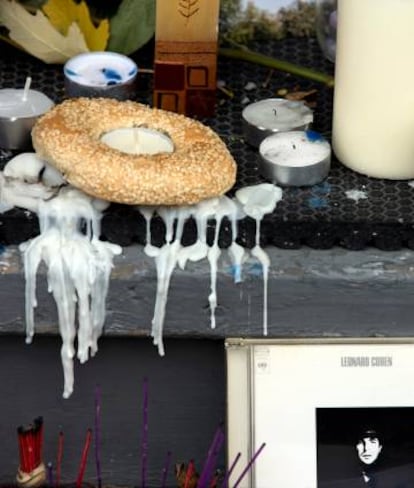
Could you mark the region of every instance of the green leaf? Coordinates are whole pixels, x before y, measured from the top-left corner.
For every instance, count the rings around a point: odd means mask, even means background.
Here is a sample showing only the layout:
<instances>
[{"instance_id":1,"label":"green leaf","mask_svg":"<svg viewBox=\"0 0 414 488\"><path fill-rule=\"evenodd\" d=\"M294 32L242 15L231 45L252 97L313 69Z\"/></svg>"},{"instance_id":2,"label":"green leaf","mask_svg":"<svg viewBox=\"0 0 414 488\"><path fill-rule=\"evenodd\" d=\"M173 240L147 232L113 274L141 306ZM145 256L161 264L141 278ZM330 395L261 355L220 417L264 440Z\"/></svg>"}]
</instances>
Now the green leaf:
<instances>
[{"instance_id":1,"label":"green leaf","mask_svg":"<svg viewBox=\"0 0 414 488\"><path fill-rule=\"evenodd\" d=\"M128 55L140 48L151 39L155 31L155 0L123 0L116 13L110 20L110 38L106 49Z\"/></svg>"}]
</instances>

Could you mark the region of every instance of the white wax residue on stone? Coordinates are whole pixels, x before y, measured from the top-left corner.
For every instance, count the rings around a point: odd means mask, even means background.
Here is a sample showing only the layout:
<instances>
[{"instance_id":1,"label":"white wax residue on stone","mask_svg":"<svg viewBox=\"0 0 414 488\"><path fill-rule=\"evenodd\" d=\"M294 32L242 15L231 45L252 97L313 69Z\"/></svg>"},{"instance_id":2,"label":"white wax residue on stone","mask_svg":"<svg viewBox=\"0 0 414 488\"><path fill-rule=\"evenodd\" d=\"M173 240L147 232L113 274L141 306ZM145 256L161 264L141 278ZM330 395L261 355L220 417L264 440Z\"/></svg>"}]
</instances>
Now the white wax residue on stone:
<instances>
[{"instance_id":1,"label":"white wax residue on stone","mask_svg":"<svg viewBox=\"0 0 414 488\"><path fill-rule=\"evenodd\" d=\"M331 151L329 142L321 137L314 138L308 137L306 132L298 131L294 131L275 134L269 137L262 142L259 149L262 156L268 161L280 166L299 167L308 166L316 164L329 157Z\"/></svg>"},{"instance_id":2,"label":"white wax residue on stone","mask_svg":"<svg viewBox=\"0 0 414 488\"><path fill-rule=\"evenodd\" d=\"M293 101L276 98L274 99L267 99L252 103L243 109L242 116L247 123L262 129L273 131L285 131L309 125L313 120L313 113L302 101Z\"/></svg>"},{"instance_id":3,"label":"white wax residue on stone","mask_svg":"<svg viewBox=\"0 0 414 488\"><path fill-rule=\"evenodd\" d=\"M101 137L101 141L107 145L122 152L133 154L155 154L163 152L174 152L174 145L172 141L167 135L155 130L143 127L135 127L133 128L119 128L106 133Z\"/></svg>"},{"instance_id":4,"label":"white wax residue on stone","mask_svg":"<svg viewBox=\"0 0 414 488\"><path fill-rule=\"evenodd\" d=\"M33 90L28 91L26 99L23 98L24 93L23 89L6 88L0 90L0 118L18 118L36 116L43 114L53 106L53 101L48 97L39 91Z\"/></svg>"},{"instance_id":5,"label":"white wax residue on stone","mask_svg":"<svg viewBox=\"0 0 414 488\"><path fill-rule=\"evenodd\" d=\"M357 190L356 189L352 190L347 190L345 193L347 197L348 198L357 202L360 200L368 199L368 196L366 192L361 190Z\"/></svg>"},{"instance_id":6,"label":"white wax residue on stone","mask_svg":"<svg viewBox=\"0 0 414 488\"><path fill-rule=\"evenodd\" d=\"M268 306L268 276L270 264L270 260L267 254L260 246L260 229L261 221L266 214L270 213L275 209L277 202L281 200L283 192L280 188L271 184L265 183L259 185L242 188L236 192L236 197L242 205L245 213L256 221L256 239L255 245L251 251L252 255L258 259L262 266L263 270L264 299L263 312L263 334L266 336L268 332L268 316L267 312Z\"/></svg>"},{"instance_id":7,"label":"white wax residue on stone","mask_svg":"<svg viewBox=\"0 0 414 488\"><path fill-rule=\"evenodd\" d=\"M99 240L100 230L100 202L69 186L62 187L57 195L55 189L53 195L42 182L34 182L36 173L41 167L42 162L34 154L31 162L29 154L24 157L29 166L22 165L22 158L17 157L6 165L3 175L3 189L1 200L10 198L15 205L26 206L29 196L19 200L19 193L13 194L19 180L20 188L33 193L31 188L44 186L44 191L30 196L28 208L38 213L40 229L40 235L20 245L23 254L26 286L26 342L31 343L34 333L34 309L37 305L36 294L36 275L41 262L46 263L48 288L53 295L57 307L59 328L62 339L61 357L64 375L64 386L63 397L68 398L73 391L74 382L73 369L73 359L75 355L75 341L77 337L77 356L81 363L87 361L89 354L94 355L98 349L97 341L101 334L105 318L105 304L113 262L113 257L123 251L119 246ZM59 182L55 175L47 181ZM22 172L18 181L19 168Z\"/></svg>"},{"instance_id":8,"label":"white wax residue on stone","mask_svg":"<svg viewBox=\"0 0 414 488\"><path fill-rule=\"evenodd\" d=\"M137 67L133 60L119 53L105 52L92 52L80 54L70 59L64 66L64 72L66 77L82 85L100 87L124 83L133 78L137 73Z\"/></svg>"}]
</instances>

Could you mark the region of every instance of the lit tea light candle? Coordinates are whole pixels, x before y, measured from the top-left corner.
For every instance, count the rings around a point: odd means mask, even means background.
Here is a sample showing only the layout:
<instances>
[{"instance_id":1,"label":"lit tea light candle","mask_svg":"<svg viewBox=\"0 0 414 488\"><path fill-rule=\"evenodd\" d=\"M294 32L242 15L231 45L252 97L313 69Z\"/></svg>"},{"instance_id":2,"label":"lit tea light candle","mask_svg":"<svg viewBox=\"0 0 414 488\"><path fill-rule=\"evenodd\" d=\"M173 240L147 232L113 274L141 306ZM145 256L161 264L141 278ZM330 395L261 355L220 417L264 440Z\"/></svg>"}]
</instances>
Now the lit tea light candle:
<instances>
[{"instance_id":1,"label":"lit tea light candle","mask_svg":"<svg viewBox=\"0 0 414 488\"><path fill-rule=\"evenodd\" d=\"M156 130L143 127L135 127L133 128L119 128L106 133L101 137L101 141L113 148L129 154L155 154L163 152L174 152L174 146L172 140L165 134Z\"/></svg>"},{"instance_id":2,"label":"lit tea light candle","mask_svg":"<svg viewBox=\"0 0 414 488\"><path fill-rule=\"evenodd\" d=\"M259 148L261 159L260 166L260 170L263 176L275 183L287 186L307 186L316 184L323 180L328 174L330 168L331 158L331 147L328 141L322 137L318 132L309 131L291 131L278 133L270 136L263 140Z\"/></svg>"},{"instance_id":3,"label":"lit tea light candle","mask_svg":"<svg viewBox=\"0 0 414 488\"><path fill-rule=\"evenodd\" d=\"M110 52L89 52L80 54L68 60L64 66L65 86L66 94L70 97L77 97L81 96L92 97L108 97L123 100L133 98L135 91L135 84L138 68L135 62L127 56L118 53Z\"/></svg>"},{"instance_id":4,"label":"lit tea light candle","mask_svg":"<svg viewBox=\"0 0 414 488\"><path fill-rule=\"evenodd\" d=\"M260 100L245 107L242 114L243 129L246 141L253 146L258 147L264 138L275 133L287 131L300 130L304 130L308 129L313 121L313 111L301 101L294 101L278 98Z\"/></svg>"},{"instance_id":5,"label":"lit tea light candle","mask_svg":"<svg viewBox=\"0 0 414 488\"><path fill-rule=\"evenodd\" d=\"M24 149L29 147L31 143L31 130L38 117L42 115L50 109L54 104L52 100L44 94L38 91L30 89L31 83L31 79L29 76L26 80L25 87L21 89L7 88L0 90L0 147L7 149Z\"/></svg>"}]
</instances>

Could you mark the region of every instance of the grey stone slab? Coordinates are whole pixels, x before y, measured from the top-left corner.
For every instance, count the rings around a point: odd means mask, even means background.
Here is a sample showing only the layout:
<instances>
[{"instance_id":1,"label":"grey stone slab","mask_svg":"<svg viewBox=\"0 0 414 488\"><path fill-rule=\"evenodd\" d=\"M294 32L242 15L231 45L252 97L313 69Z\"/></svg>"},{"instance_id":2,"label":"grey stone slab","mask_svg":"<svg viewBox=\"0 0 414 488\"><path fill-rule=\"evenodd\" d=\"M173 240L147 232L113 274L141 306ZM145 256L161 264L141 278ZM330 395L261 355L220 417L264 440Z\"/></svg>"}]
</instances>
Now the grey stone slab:
<instances>
[{"instance_id":1,"label":"grey stone slab","mask_svg":"<svg viewBox=\"0 0 414 488\"><path fill-rule=\"evenodd\" d=\"M325 251L305 249L291 251L268 248L271 264L268 287L268 337L342 337L409 336L413 335L414 253L410 251L388 252L373 250L352 252L337 248ZM261 266L251 257L243 266L243 282L235 285L227 253L223 251L218 270L217 288L218 306L216 312L217 328L211 329L208 297L210 292L211 272L208 262L189 263L185 270L175 269L171 282L167 306L164 332L166 337L223 338L228 337L263 337L264 287ZM116 259L109 290L105 336L149 336L155 299L157 278L154 262L144 254L140 246L124 248L123 255ZM0 334L24 334L24 278L19 250L8 246L0 257ZM58 333L55 305L47 290L43 267L38 278L38 306L36 310L36 334Z\"/></svg>"}]
</instances>

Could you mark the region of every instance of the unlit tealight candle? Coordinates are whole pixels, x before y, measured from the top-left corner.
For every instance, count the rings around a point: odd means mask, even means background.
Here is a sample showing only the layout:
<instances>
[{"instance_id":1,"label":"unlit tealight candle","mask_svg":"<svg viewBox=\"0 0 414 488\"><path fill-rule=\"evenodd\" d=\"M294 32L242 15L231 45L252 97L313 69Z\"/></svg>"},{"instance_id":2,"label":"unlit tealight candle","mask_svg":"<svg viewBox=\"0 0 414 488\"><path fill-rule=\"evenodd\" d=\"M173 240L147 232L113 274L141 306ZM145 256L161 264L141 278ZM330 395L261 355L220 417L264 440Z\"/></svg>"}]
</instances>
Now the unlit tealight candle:
<instances>
[{"instance_id":1,"label":"unlit tealight candle","mask_svg":"<svg viewBox=\"0 0 414 488\"><path fill-rule=\"evenodd\" d=\"M38 116L44 113L53 106L53 101L41 92L34 90L28 90L25 97L23 96L24 90L22 89L7 88L0 90L0 118L17 119L17 118Z\"/></svg>"},{"instance_id":2,"label":"unlit tealight candle","mask_svg":"<svg viewBox=\"0 0 414 488\"><path fill-rule=\"evenodd\" d=\"M27 77L25 88L18 89L14 88L5 88L0 90L0 147L7 149L24 149L29 147L31 142L31 130L38 117L42 115L50 109L54 104L52 100L44 94L38 91L30 89L31 78Z\"/></svg>"},{"instance_id":3,"label":"unlit tealight candle","mask_svg":"<svg viewBox=\"0 0 414 488\"><path fill-rule=\"evenodd\" d=\"M65 86L66 92L69 97L85 96L88 97L104 97L115 98L121 100L132 98L135 94L135 82L138 71L136 63L130 58L122 54L108 51L94 52L82 53L68 60L64 66Z\"/></svg>"},{"instance_id":4,"label":"unlit tealight candle","mask_svg":"<svg viewBox=\"0 0 414 488\"><path fill-rule=\"evenodd\" d=\"M261 164L260 169L263 175L272 181L283 185L294 186L306 186L318 183L326 177L329 171L331 159L331 147L328 141L315 131L289 131L272 135L266 138L260 145L259 150L261 157Z\"/></svg>"},{"instance_id":5,"label":"unlit tealight candle","mask_svg":"<svg viewBox=\"0 0 414 488\"><path fill-rule=\"evenodd\" d=\"M167 135L155 130L143 127L136 127L134 128L119 128L106 133L101 137L101 141L113 148L129 154L155 154L163 152L173 152L174 148L173 142Z\"/></svg>"},{"instance_id":6,"label":"unlit tealight candle","mask_svg":"<svg viewBox=\"0 0 414 488\"><path fill-rule=\"evenodd\" d=\"M264 138L275 133L287 131L300 130L304 130L308 129L313 121L313 111L301 101L294 101L278 98L269 98L253 103L245 107L242 113L243 127L245 137L248 143L256 147L258 147Z\"/></svg>"}]
</instances>

